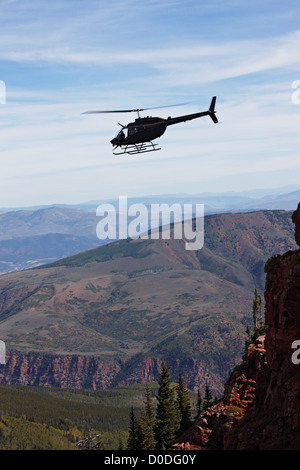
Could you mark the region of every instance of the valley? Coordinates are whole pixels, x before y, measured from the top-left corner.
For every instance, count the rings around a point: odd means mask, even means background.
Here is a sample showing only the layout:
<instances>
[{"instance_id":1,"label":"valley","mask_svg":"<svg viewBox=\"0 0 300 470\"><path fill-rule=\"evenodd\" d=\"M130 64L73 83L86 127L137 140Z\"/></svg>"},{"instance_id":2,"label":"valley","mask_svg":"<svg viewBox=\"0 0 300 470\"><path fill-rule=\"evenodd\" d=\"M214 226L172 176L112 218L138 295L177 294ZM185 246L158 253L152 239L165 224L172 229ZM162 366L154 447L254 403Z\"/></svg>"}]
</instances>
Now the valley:
<instances>
[{"instance_id":1,"label":"valley","mask_svg":"<svg viewBox=\"0 0 300 470\"><path fill-rule=\"evenodd\" d=\"M265 281L264 264L270 256L295 248L294 231L290 211L260 211L247 213L209 215L205 217L205 246L199 251L186 251L184 240L123 240L90 250L29 270L5 274L0 277L0 337L7 345L7 364L0 366L0 382L7 383L75 388L87 388L100 389L155 380L162 360L170 365L175 379L181 373L188 387L194 391L208 383L215 395L222 393L223 385L229 371L241 358L246 327L251 322L253 294L255 287L262 293Z\"/></svg>"}]
</instances>

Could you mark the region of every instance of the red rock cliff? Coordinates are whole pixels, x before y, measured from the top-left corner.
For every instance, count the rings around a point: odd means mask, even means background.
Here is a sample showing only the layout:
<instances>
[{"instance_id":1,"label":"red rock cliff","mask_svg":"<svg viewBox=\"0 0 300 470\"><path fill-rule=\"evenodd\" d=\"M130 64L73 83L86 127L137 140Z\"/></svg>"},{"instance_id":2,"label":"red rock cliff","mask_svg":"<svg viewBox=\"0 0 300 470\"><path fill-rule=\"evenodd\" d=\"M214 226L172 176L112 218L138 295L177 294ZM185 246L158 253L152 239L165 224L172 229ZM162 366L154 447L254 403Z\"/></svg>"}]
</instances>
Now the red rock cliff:
<instances>
[{"instance_id":1,"label":"red rock cliff","mask_svg":"<svg viewBox=\"0 0 300 470\"><path fill-rule=\"evenodd\" d=\"M225 386L223 399L202 413L195 421L194 425L181 436L173 448L220 449L270 450L275 449L300 449L300 365L291 360L295 351L292 347L293 342L300 339L300 249L273 257L266 263L265 322L268 327L266 335L257 339L256 344L250 345L241 365L235 368ZM300 202L291 219L295 224L295 240L300 247Z\"/></svg>"},{"instance_id":2,"label":"red rock cliff","mask_svg":"<svg viewBox=\"0 0 300 470\"><path fill-rule=\"evenodd\" d=\"M298 246L300 246L300 204L299 202L297 210L293 213L292 220L295 224L295 239Z\"/></svg>"},{"instance_id":3,"label":"red rock cliff","mask_svg":"<svg viewBox=\"0 0 300 470\"><path fill-rule=\"evenodd\" d=\"M300 364L294 364L292 360L293 351L292 344L295 340L300 340L300 251L289 252L277 258L276 266L267 273L265 297L266 305L266 322L269 326L265 343L267 354L267 361L270 375L263 410L270 415L279 416L286 429L286 437L291 440L295 437L300 435ZM300 203L293 215L293 220L295 224L295 236L296 242L300 247Z\"/></svg>"},{"instance_id":4,"label":"red rock cliff","mask_svg":"<svg viewBox=\"0 0 300 470\"><path fill-rule=\"evenodd\" d=\"M6 357L6 364L0 366L0 383L18 384L36 386L46 386L64 388L73 388L77 389L84 388L100 389L110 386L113 379L120 369L118 365L109 363L105 364L96 359L85 356L57 356L35 353L23 353L8 351Z\"/></svg>"}]
</instances>

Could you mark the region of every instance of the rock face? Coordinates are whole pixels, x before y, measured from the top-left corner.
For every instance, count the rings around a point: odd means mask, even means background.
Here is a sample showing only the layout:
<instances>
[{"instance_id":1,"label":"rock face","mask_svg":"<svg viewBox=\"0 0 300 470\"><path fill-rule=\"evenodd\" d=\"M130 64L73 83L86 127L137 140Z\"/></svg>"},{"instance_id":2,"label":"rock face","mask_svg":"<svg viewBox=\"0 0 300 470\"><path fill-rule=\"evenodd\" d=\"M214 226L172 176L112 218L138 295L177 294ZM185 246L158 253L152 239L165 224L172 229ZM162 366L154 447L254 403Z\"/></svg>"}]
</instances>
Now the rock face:
<instances>
[{"instance_id":1,"label":"rock face","mask_svg":"<svg viewBox=\"0 0 300 470\"><path fill-rule=\"evenodd\" d=\"M154 382L157 378L158 373L161 367L161 360L153 358L144 359L137 363L132 369L132 373L128 376L124 371L121 363L113 362L103 362L97 358L77 355L59 355L41 354L36 352L22 353L14 351L7 351L6 358L6 364L0 364L0 383L4 383L26 385L32 386L80 389L104 389L115 386L128 385L142 382Z\"/></svg>"},{"instance_id":2,"label":"rock face","mask_svg":"<svg viewBox=\"0 0 300 470\"><path fill-rule=\"evenodd\" d=\"M234 449L245 450L300 449L300 365L292 358L294 353L293 342L300 340L300 249L273 257L266 263L265 322L268 328L265 337L259 337L254 344L250 345L241 365L235 368L225 386L223 399L199 415L194 424L178 441L173 447L178 448L186 448L193 445L200 449ZM300 246L300 203L292 217L295 227L295 240Z\"/></svg>"},{"instance_id":3,"label":"rock face","mask_svg":"<svg viewBox=\"0 0 300 470\"><path fill-rule=\"evenodd\" d=\"M235 427L244 417L255 409L256 399L257 382L259 375L266 370L266 352L264 348L264 336L260 336L254 343L249 346L242 363L234 369L225 385L223 398L201 413L195 421L192 427L187 430L173 446L174 449L187 448L188 445L195 449L204 450L231 448L233 441L227 438L232 435L228 431Z\"/></svg>"},{"instance_id":4,"label":"rock face","mask_svg":"<svg viewBox=\"0 0 300 470\"><path fill-rule=\"evenodd\" d=\"M296 211L293 213L292 220L294 222L295 226L295 239L298 246L300 246L300 203L299 203Z\"/></svg>"},{"instance_id":5,"label":"rock face","mask_svg":"<svg viewBox=\"0 0 300 470\"><path fill-rule=\"evenodd\" d=\"M279 266L276 271L269 274L267 280L265 297L266 303L266 321L269 326L268 334L266 338L267 360L270 371L270 379L265 402L265 410L272 412L280 409L283 417L291 428L300 431L300 365L293 364L292 357L293 352L292 345L294 341L300 340L300 251L289 253L281 257Z\"/></svg>"},{"instance_id":6,"label":"rock face","mask_svg":"<svg viewBox=\"0 0 300 470\"><path fill-rule=\"evenodd\" d=\"M0 383L18 384L36 386L46 386L64 388L73 388L77 389L84 388L98 389L110 386L113 378L119 372L119 368L114 364L104 364L97 360L86 356L55 356L36 353L21 354L17 352L13 352L7 351L6 364L0 365Z\"/></svg>"},{"instance_id":7,"label":"rock face","mask_svg":"<svg viewBox=\"0 0 300 470\"><path fill-rule=\"evenodd\" d=\"M293 346L294 341L300 340L300 250L288 252L281 256L273 257L266 265L267 275L265 293L265 321L268 326L265 342L266 356L266 366L257 377L256 403L251 418L227 445L241 449L300 449L300 364L295 363L292 359L294 351ZM300 245L300 203L292 218L295 225L295 238L298 245ZM255 432L255 427L260 423L259 432Z\"/></svg>"}]
</instances>

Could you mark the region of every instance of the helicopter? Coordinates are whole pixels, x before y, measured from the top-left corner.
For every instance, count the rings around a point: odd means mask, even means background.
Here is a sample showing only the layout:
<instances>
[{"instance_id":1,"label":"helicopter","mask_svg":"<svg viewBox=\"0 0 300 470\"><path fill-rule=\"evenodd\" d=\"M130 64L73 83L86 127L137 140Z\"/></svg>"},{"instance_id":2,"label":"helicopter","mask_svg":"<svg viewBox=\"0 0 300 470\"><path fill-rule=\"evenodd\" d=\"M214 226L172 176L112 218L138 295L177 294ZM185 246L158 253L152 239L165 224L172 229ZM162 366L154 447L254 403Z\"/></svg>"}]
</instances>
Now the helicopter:
<instances>
[{"instance_id":1,"label":"helicopter","mask_svg":"<svg viewBox=\"0 0 300 470\"><path fill-rule=\"evenodd\" d=\"M214 123L219 123L215 113L216 96L214 96L211 101L209 109L206 111L175 117L168 117L167 119L158 117L141 117L140 112L152 109L159 109L157 108L131 109L125 110L98 111L96 110L86 111L81 114L112 113L124 113L137 112L138 116L135 121L130 123L125 126L119 123L121 129L117 134L110 142L113 147L113 155L120 155L127 154L132 155L161 150L157 143L153 143L152 141L162 136L166 130L168 126L187 121L206 116L210 116ZM159 108L171 107L169 106L160 106ZM179 105L170 105L174 107Z\"/></svg>"}]
</instances>

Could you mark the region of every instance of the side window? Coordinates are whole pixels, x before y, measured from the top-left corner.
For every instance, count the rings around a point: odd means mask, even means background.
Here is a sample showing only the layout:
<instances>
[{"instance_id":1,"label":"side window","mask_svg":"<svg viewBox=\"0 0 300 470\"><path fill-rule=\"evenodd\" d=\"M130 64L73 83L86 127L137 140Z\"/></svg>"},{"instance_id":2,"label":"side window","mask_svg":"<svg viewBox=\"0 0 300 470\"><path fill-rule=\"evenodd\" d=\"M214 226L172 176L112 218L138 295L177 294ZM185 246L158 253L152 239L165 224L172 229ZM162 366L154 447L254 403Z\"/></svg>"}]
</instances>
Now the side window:
<instances>
[{"instance_id":1,"label":"side window","mask_svg":"<svg viewBox=\"0 0 300 470\"><path fill-rule=\"evenodd\" d=\"M128 135L133 135L137 133L138 132L138 128L134 127L130 128L128 130Z\"/></svg>"}]
</instances>

